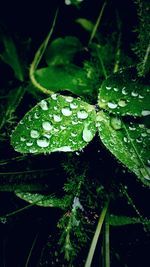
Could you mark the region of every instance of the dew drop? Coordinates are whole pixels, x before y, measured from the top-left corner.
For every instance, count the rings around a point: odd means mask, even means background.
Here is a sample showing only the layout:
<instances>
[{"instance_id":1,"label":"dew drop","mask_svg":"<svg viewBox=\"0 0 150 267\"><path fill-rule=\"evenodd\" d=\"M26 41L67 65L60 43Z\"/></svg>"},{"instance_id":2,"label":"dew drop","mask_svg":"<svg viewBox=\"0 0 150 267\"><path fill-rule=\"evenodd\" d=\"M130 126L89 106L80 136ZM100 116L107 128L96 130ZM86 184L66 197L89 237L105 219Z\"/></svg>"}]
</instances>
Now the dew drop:
<instances>
[{"instance_id":1,"label":"dew drop","mask_svg":"<svg viewBox=\"0 0 150 267\"><path fill-rule=\"evenodd\" d=\"M29 151L31 153L36 153L37 151L37 149L35 148L30 148Z\"/></svg>"},{"instance_id":2,"label":"dew drop","mask_svg":"<svg viewBox=\"0 0 150 267\"><path fill-rule=\"evenodd\" d=\"M39 133L37 130L31 130L30 135L32 138L38 138L40 134Z\"/></svg>"},{"instance_id":3,"label":"dew drop","mask_svg":"<svg viewBox=\"0 0 150 267\"><path fill-rule=\"evenodd\" d=\"M20 141L22 141L23 142L27 140L24 138L24 137L20 137Z\"/></svg>"},{"instance_id":4,"label":"dew drop","mask_svg":"<svg viewBox=\"0 0 150 267\"><path fill-rule=\"evenodd\" d=\"M144 97L145 96L139 95L139 99L143 99Z\"/></svg>"},{"instance_id":5,"label":"dew drop","mask_svg":"<svg viewBox=\"0 0 150 267\"><path fill-rule=\"evenodd\" d=\"M146 134L148 133L145 132L141 133L142 138L143 137L146 137L148 135Z\"/></svg>"},{"instance_id":6,"label":"dew drop","mask_svg":"<svg viewBox=\"0 0 150 267\"><path fill-rule=\"evenodd\" d=\"M60 124L60 129L63 130L67 129L66 128L65 126L61 125Z\"/></svg>"},{"instance_id":7,"label":"dew drop","mask_svg":"<svg viewBox=\"0 0 150 267\"><path fill-rule=\"evenodd\" d=\"M67 108L62 108L62 110L61 110L63 115L66 116L71 116L72 114L72 110L71 112L70 108L66 107Z\"/></svg>"},{"instance_id":8,"label":"dew drop","mask_svg":"<svg viewBox=\"0 0 150 267\"><path fill-rule=\"evenodd\" d=\"M142 138L141 137L137 137L139 138L136 138L136 142L138 143L141 143L142 142Z\"/></svg>"},{"instance_id":9,"label":"dew drop","mask_svg":"<svg viewBox=\"0 0 150 267\"><path fill-rule=\"evenodd\" d=\"M146 180L150 180L150 167L146 166L144 167L146 168L141 168L140 171L143 176Z\"/></svg>"},{"instance_id":10,"label":"dew drop","mask_svg":"<svg viewBox=\"0 0 150 267\"><path fill-rule=\"evenodd\" d=\"M38 139L37 141L37 145L40 147L45 148L43 147L48 147L49 145L49 140L46 138L41 138L43 139Z\"/></svg>"},{"instance_id":11,"label":"dew drop","mask_svg":"<svg viewBox=\"0 0 150 267\"><path fill-rule=\"evenodd\" d=\"M53 118L55 122L59 122L63 119L59 116L61 115L55 115L54 113Z\"/></svg>"},{"instance_id":12,"label":"dew drop","mask_svg":"<svg viewBox=\"0 0 150 267\"><path fill-rule=\"evenodd\" d=\"M48 110L48 104L46 100L42 100L39 104L43 111L44 110Z\"/></svg>"},{"instance_id":13,"label":"dew drop","mask_svg":"<svg viewBox=\"0 0 150 267\"><path fill-rule=\"evenodd\" d=\"M73 101L73 97L69 96L65 97L66 102L72 103L71 102Z\"/></svg>"},{"instance_id":14,"label":"dew drop","mask_svg":"<svg viewBox=\"0 0 150 267\"><path fill-rule=\"evenodd\" d=\"M129 126L129 130L134 131L137 129L134 127Z\"/></svg>"},{"instance_id":15,"label":"dew drop","mask_svg":"<svg viewBox=\"0 0 150 267\"><path fill-rule=\"evenodd\" d=\"M47 122L43 122L42 125L42 126L45 131L49 131L52 130L53 127L50 122L46 121Z\"/></svg>"},{"instance_id":16,"label":"dew drop","mask_svg":"<svg viewBox=\"0 0 150 267\"><path fill-rule=\"evenodd\" d=\"M53 100L57 100L57 94L52 94L51 97Z\"/></svg>"},{"instance_id":17,"label":"dew drop","mask_svg":"<svg viewBox=\"0 0 150 267\"><path fill-rule=\"evenodd\" d=\"M148 129L146 130L149 135L150 133L150 129Z\"/></svg>"},{"instance_id":18,"label":"dew drop","mask_svg":"<svg viewBox=\"0 0 150 267\"><path fill-rule=\"evenodd\" d=\"M132 93L131 91L131 96L136 97L138 96L138 93L134 91Z\"/></svg>"},{"instance_id":19,"label":"dew drop","mask_svg":"<svg viewBox=\"0 0 150 267\"><path fill-rule=\"evenodd\" d=\"M26 146L30 147L31 146L33 145L33 142L26 142Z\"/></svg>"},{"instance_id":20,"label":"dew drop","mask_svg":"<svg viewBox=\"0 0 150 267\"><path fill-rule=\"evenodd\" d=\"M110 123L112 127L116 130L120 130L122 126L121 120L118 118L111 118Z\"/></svg>"},{"instance_id":21,"label":"dew drop","mask_svg":"<svg viewBox=\"0 0 150 267\"><path fill-rule=\"evenodd\" d=\"M34 117L35 119L39 119L40 115L40 113L39 112L35 112Z\"/></svg>"},{"instance_id":22,"label":"dew drop","mask_svg":"<svg viewBox=\"0 0 150 267\"><path fill-rule=\"evenodd\" d=\"M106 86L107 91L108 90L111 90L113 88L109 86Z\"/></svg>"},{"instance_id":23,"label":"dew drop","mask_svg":"<svg viewBox=\"0 0 150 267\"><path fill-rule=\"evenodd\" d=\"M127 95L128 93L126 89L126 87L123 87L122 89L122 93L123 95Z\"/></svg>"},{"instance_id":24,"label":"dew drop","mask_svg":"<svg viewBox=\"0 0 150 267\"><path fill-rule=\"evenodd\" d=\"M77 135L77 134L72 132L71 135L72 137L76 137Z\"/></svg>"},{"instance_id":25,"label":"dew drop","mask_svg":"<svg viewBox=\"0 0 150 267\"><path fill-rule=\"evenodd\" d=\"M142 116L146 116L150 115L150 110L144 110L141 112Z\"/></svg>"},{"instance_id":26,"label":"dew drop","mask_svg":"<svg viewBox=\"0 0 150 267\"><path fill-rule=\"evenodd\" d=\"M116 103L108 102L107 104L109 108L114 109L118 106L117 105Z\"/></svg>"},{"instance_id":27,"label":"dew drop","mask_svg":"<svg viewBox=\"0 0 150 267\"><path fill-rule=\"evenodd\" d=\"M119 106L121 107L125 107L127 104L125 100L120 100L118 103Z\"/></svg>"},{"instance_id":28,"label":"dew drop","mask_svg":"<svg viewBox=\"0 0 150 267\"><path fill-rule=\"evenodd\" d=\"M83 130L82 136L84 141L86 142L90 142L93 138L93 134L91 130L89 129L89 125L88 124L86 125L85 126Z\"/></svg>"},{"instance_id":29,"label":"dew drop","mask_svg":"<svg viewBox=\"0 0 150 267\"><path fill-rule=\"evenodd\" d=\"M116 92L120 90L119 89L115 87L113 88L115 92L116 90Z\"/></svg>"},{"instance_id":30,"label":"dew drop","mask_svg":"<svg viewBox=\"0 0 150 267\"><path fill-rule=\"evenodd\" d=\"M7 218L5 217L0 217L0 221L2 224L6 224L7 222Z\"/></svg>"},{"instance_id":31,"label":"dew drop","mask_svg":"<svg viewBox=\"0 0 150 267\"><path fill-rule=\"evenodd\" d=\"M58 151L67 152L71 152L72 150L70 146L62 146L64 147L60 147L53 150L54 151Z\"/></svg>"},{"instance_id":32,"label":"dew drop","mask_svg":"<svg viewBox=\"0 0 150 267\"><path fill-rule=\"evenodd\" d=\"M126 137L123 138L123 139L126 144L128 142L128 138Z\"/></svg>"},{"instance_id":33,"label":"dew drop","mask_svg":"<svg viewBox=\"0 0 150 267\"><path fill-rule=\"evenodd\" d=\"M86 119L88 117L88 113L84 110L81 110L77 112L77 117L80 119Z\"/></svg>"},{"instance_id":34,"label":"dew drop","mask_svg":"<svg viewBox=\"0 0 150 267\"><path fill-rule=\"evenodd\" d=\"M70 103L70 107L71 109L75 109L79 106L75 103Z\"/></svg>"}]
</instances>

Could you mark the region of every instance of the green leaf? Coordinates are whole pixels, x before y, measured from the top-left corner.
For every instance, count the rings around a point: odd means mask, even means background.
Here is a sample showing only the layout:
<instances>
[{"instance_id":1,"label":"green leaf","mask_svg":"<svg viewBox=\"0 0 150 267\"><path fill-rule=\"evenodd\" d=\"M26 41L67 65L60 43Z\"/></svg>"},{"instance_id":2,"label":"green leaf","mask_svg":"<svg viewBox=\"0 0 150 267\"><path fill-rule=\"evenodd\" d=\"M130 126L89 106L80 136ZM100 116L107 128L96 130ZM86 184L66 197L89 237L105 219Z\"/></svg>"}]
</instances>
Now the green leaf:
<instances>
[{"instance_id":1,"label":"green leaf","mask_svg":"<svg viewBox=\"0 0 150 267\"><path fill-rule=\"evenodd\" d=\"M55 92L62 90L67 90L77 95L86 95L91 93L91 89L90 85L91 81L87 77L86 72L82 69L74 65L71 65L67 66L54 66L40 69L35 72L35 76L36 80L38 83L46 88L53 90Z\"/></svg>"},{"instance_id":2,"label":"green leaf","mask_svg":"<svg viewBox=\"0 0 150 267\"><path fill-rule=\"evenodd\" d=\"M150 96L149 98L150 90L150 86L147 82L142 79L138 78L136 74L132 68L129 69L124 71L120 71L120 72L113 75L103 82L103 83L100 89L98 99L98 103L99 107L107 110L112 113L117 114L124 116L128 115L139 116L145 116L150 115Z\"/></svg>"},{"instance_id":3,"label":"green leaf","mask_svg":"<svg viewBox=\"0 0 150 267\"><path fill-rule=\"evenodd\" d=\"M141 220L142 219L134 217L120 216L114 215L110 215L109 219L110 225L115 226L123 226L131 224L141 224L150 225L150 221L145 219Z\"/></svg>"},{"instance_id":4,"label":"green leaf","mask_svg":"<svg viewBox=\"0 0 150 267\"><path fill-rule=\"evenodd\" d=\"M64 65L68 64L73 61L73 58L75 54L76 53L82 49L82 45L79 40L78 38L71 36L67 36L64 38L58 38L53 41L48 48L47 48L45 57L46 59L47 64L51 66L58 65Z\"/></svg>"},{"instance_id":5,"label":"green leaf","mask_svg":"<svg viewBox=\"0 0 150 267\"><path fill-rule=\"evenodd\" d=\"M145 185L150 185L150 166L149 168L150 161L150 157L149 153L150 149L150 129L146 128L144 124L140 124L136 122L124 122L119 118L101 111L97 115L97 125L99 132L100 138L104 144L116 158L120 160L120 161L140 178Z\"/></svg>"},{"instance_id":6,"label":"green leaf","mask_svg":"<svg viewBox=\"0 0 150 267\"><path fill-rule=\"evenodd\" d=\"M65 202L63 202L63 199L59 199L52 195L44 195L37 193L24 192L18 191L20 192L15 192L16 195L20 198L32 204L34 204L38 206L49 207L53 207L57 208L55 207L64 208L65 206Z\"/></svg>"},{"instance_id":7,"label":"green leaf","mask_svg":"<svg viewBox=\"0 0 150 267\"><path fill-rule=\"evenodd\" d=\"M84 18L79 18L75 21L78 23L86 30L90 32L92 32L92 31L94 27L94 25L91 21Z\"/></svg>"},{"instance_id":8,"label":"green leaf","mask_svg":"<svg viewBox=\"0 0 150 267\"><path fill-rule=\"evenodd\" d=\"M24 79L24 75L20 60L18 55L16 47L11 37L7 36L3 34L2 35L2 40L4 45L4 49L6 49L0 54L0 58L13 69L14 72L17 79L21 81L25 80Z\"/></svg>"},{"instance_id":9,"label":"green leaf","mask_svg":"<svg viewBox=\"0 0 150 267\"><path fill-rule=\"evenodd\" d=\"M79 99L75 99L69 96L62 96L57 94L53 94L50 98L43 100L27 113L17 126L15 130L12 135L11 142L15 150L22 153L48 153L56 151L62 151L66 152L79 150L85 147L93 138L95 134L96 130L95 122L96 114L94 107L84 102Z\"/></svg>"}]
</instances>

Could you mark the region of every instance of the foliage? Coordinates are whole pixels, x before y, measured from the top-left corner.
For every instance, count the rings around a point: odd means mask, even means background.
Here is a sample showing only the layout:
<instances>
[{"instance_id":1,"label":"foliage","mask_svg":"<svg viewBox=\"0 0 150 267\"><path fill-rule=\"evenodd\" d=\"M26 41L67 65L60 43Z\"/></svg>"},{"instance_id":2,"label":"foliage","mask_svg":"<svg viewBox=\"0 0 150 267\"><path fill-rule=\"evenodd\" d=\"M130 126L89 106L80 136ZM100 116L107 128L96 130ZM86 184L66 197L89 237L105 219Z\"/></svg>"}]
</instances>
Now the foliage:
<instances>
[{"instance_id":1,"label":"foliage","mask_svg":"<svg viewBox=\"0 0 150 267\"><path fill-rule=\"evenodd\" d=\"M6 95L3 89L1 98L6 100L1 108L0 124L2 140L1 144L4 155L0 161L1 170L0 175L1 191L7 191L14 192L13 196L16 202L27 205L0 216L0 220L2 224L10 221L12 216L16 215L31 207L37 208L39 213L42 211L55 212L56 220L52 217L51 221L57 226L57 230L53 230L54 243L51 239L46 257L52 257L48 262L56 266L91 266L97 246L102 245L101 257L95 261L105 267L110 267L110 256L115 257L116 253L111 248L109 242L109 232L112 228L140 224L147 232L150 223L145 214L141 214L135 204L136 189L148 191L150 184L150 160L149 156L150 142L150 126L149 122L150 110L149 92L150 88L148 77L149 65L149 44L148 22L149 18L147 15L148 5L147 1L136 1L137 13L139 19L138 36L134 43L134 51L140 61L136 68L136 59L127 51L123 50L122 39L124 32L122 26L124 18L119 15L120 8L109 16L115 22L110 25L110 21L107 15L107 9L111 8L110 3L102 1L98 18L93 23L93 19L79 12L86 7L86 1L64 1L64 10L70 11L75 9L78 17L73 22L74 27L81 30L87 37L83 40L81 34L74 34L74 29L66 33L55 33L55 28L60 15L57 8L55 17L48 35L37 50L30 66L22 66L16 47L10 36L2 36L4 51L0 54L4 64L10 65L14 72L15 80L18 80L19 86L13 84L8 86ZM27 266L38 238L35 237L25 266ZM47 266L43 259L43 250L39 260L38 266ZM24 81L24 69L29 69L29 81ZM122 209L119 205L123 198L125 202ZM11 132L10 147L8 144L8 138ZM9 150L5 155L6 145ZM134 188L130 198L131 187ZM133 41L129 39L131 47ZM41 169L37 169L38 163ZM99 237L103 231L103 236Z\"/></svg>"}]
</instances>

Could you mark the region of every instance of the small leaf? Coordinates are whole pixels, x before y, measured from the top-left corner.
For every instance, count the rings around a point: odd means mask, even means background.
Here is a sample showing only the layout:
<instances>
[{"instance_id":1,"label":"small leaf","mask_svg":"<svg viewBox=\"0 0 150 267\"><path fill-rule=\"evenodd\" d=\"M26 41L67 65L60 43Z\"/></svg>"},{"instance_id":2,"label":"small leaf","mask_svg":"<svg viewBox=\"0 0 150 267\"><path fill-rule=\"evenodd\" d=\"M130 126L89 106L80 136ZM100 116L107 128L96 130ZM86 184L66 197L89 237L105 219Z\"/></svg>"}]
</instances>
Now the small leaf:
<instances>
[{"instance_id":1,"label":"small leaf","mask_svg":"<svg viewBox=\"0 0 150 267\"><path fill-rule=\"evenodd\" d=\"M79 18L75 21L78 23L86 30L90 32L92 32L92 31L94 27L94 25L91 21L84 18Z\"/></svg>"},{"instance_id":2,"label":"small leaf","mask_svg":"<svg viewBox=\"0 0 150 267\"><path fill-rule=\"evenodd\" d=\"M55 207L64 208L65 206L63 200L64 199L59 199L52 195L44 195L37 193L24 192L18 191L20 192L15 192L18 197L32 204L34 204L38 206L49 207L53 207L57 208Z\"/></svg>"},{"instance_id":3,"label":"small leaf","mask_svg":"<svg viewBox=\"0 0 150 267\"><path fill-rule=\"evenodd\" d=\"M2 40L4 45L4 49L6 49L0 54L0 58L13 69L14 72L17 79L21 81L25 80L24 79L24 75L22 67L20 61L17 51L16 47L11 37L7 36L3 34L2 35Z\"/></svg>"},{"instance_id":4,"label":"small leaf","mask_svg":"<svg viewBox=\"0 0 150 267\"><path fill-rule=\"evenodd\" d=\"M150 149L150 129L147 128L142 124L130 122L131 123L124 122L119 118L112 116L101 111L97 115L97 125L99 132L100 137L105 146L109 149L111 153L133 172L137 175L137 177L141 179L143 183L150 186L150 157L149 153Z\"/></svg>"},{"instance_id":5,"label":"small leaf","mask_svg":"<svg viewBox=\"0 0 150 267\"><path fill-rule=\"evenodd\" d=\"M139 224L150 225L150 221L145 219L141 220L142 219L134 217L120 216L114 215L110 215L109 220L111 226L123 226L131 224Z\"/></svg>"},{"instance_id":6,"label":"small leaf","mask_svg":"<svg viewBox=\"0 0 150 267\"><path fill-rule=\"evenodd\" d=\"M70 65L68 66L54 66L40 69L35 72L35 77L38 83L46 88L53 90L55 92L62 90L67 90L77 95L86 95L91 93L91 89L90 85L91 81L87 77L86 72L82 69L74 65Z\"/></svg>"},{"instance_id":7,"label":"small leaf","mask_svg":"<svg viewBox=\"0 0 150 267\"><path fill-rule=\"evenodd\" d=\"M15 150L22 153L48 153L56 151L62 151L66 152L79 150L83 148L91 141L95 134L96 130L95 122L96 114L94 107L78 99L68 96L62 96L57 94L53 94L50 98L43 100L27 113L17 126L15 130L12 135L11 142Z\"/></svg>"},{"instance_id":8,"label":"small leaf","mask_svg":"<svg viewBox=\"0 0 150 267\"><path fill-rule=\"evenodd\" d=\"M46 59L47 64L51 66L58 65L64 65L68 64L73 61L73 58L75 54L76 53L82 49L82 45L79 40L79 39L73 36L67 36L64 38L58 38L53 41L48 48L47 48L45 57Z\"/></svg>"},{"instance_id":9,"label":"small leaf","mask_svg":"<svg viewBox=\"0 0 150 267\"><path fill-rule=\"evenodd\" d=\"M143 79L137 78L136 74L132 68L129 69L125 71L120 71L120 72L113 75L103 82L99 92L99 96L98 103L99 107L107 110L112 113L117 114L124 116L128 115L139 116L145 116L150 115L150 96L149 98L150 90L150 85L145 81Z\"/></svg>"}]
</instances>

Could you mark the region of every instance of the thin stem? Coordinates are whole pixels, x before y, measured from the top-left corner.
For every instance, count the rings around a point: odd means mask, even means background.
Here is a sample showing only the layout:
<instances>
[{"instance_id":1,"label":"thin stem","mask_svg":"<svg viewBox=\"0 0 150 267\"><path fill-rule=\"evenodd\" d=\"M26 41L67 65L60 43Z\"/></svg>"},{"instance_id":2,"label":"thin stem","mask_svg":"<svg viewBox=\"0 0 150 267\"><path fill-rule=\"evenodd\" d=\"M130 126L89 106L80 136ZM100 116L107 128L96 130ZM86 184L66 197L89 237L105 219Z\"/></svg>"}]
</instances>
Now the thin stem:
<instances>
[{"instance_id":1,"label":"thin stem","mask_svg":"<svg viewBox=\"0 0 150 267\"><path fill-rule=\"evenodd\" d=\"M92 241L88 255L87 259L86 260L85 267L90 267L93 259L94 254L98 240L99 236L100 235L103 223L108 209L109 201L107 201L100 215L97 227Z\"/></svg>"},{"instance_id":2,"label":"thin stem","mask_svg":"<svg viewBox=\"0 0 150 267\"><path fill-rule=\"evenodd\" d=\"M96 34L98 28L101 21L102 16L104 12L105 7L107 2L105 1L103 4L102 8L101 9L97 20L95 24L92 32L89 40L88 45L90 45L93 39Z\"/></svg>"},{"instance_id":3,"label":"thin stem","mask_svg":"<svg viewBox=\"0 0 150 267\"><path fill-rule=\"evenodd\" d=\"M29 261L31 257L33 250L37 240L38 235L37 233L33 241L31 248L29 252L29 254L27 258L27 260L25 266L26 267L28 267Z\"/></svg>"},{"instance_id":4,"label":"thin stem","mask_svg":"<svg viewBox=\"0 0 150 267\"><path fill-rule=\"evenodd\" d=\"M51 95L53 92L44 87L37 82L37 80L36 80L34 75L37 68L42 58L47 46L50 39L53 33L56 22L56 21L58 14L58 10L57 8L56 12L51 29L43 43L41 45L36 53L32 63L31 64L29 72L29 76L32 83L35 87L45 94Z\"/></svg>"},{"instance_id":5,"label":"thin stem","mask_svg":"<svg viewBox=\"0 0 150 267\"><path fill-rule=\"evenodd\" d=\"M145 73L145 68L149 57L150 51L150 43L149 43L147 48L146 51L143 61L142 66L142 75L146 74Z\"/></svg>"},{"instance_id":6,"label":"thin stem","mask_svg":"<svg viewBox=\"0 0 150 267\"><path fill-rule=\"evenodd\" d=\"M100 53L100 47L96 47L97 55L101 65L102 69L105 79L107 79L108 76L107 73L103 60Z\"/></svg>"},{"instance_id":7,"label":"thin stem","mask_svg":"<svg viewBox=\"0 0 150 267\"><path fill-rule=\"evenodd\" d=\"M104 266L106 267L110 267L110 234L109 229L110 231L109 218L109 212L108 210L105 218L104 227L104 254L105 252L104 257Z\"/></svg>"},{"instance_id":8,"label":"thin stem","mask_svg":"<svg viewBox=\"0 0 150 267\"><path fill-rule=\"evenodd\" d=\"M115 63L113 72L116 73L118 71L120 62L121 48L120 50L121 38L121 34L120 32L118 39L117 45L117 49L115 59Z\"/></svg>"}]
</instances>

